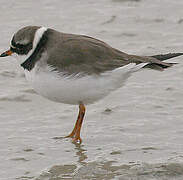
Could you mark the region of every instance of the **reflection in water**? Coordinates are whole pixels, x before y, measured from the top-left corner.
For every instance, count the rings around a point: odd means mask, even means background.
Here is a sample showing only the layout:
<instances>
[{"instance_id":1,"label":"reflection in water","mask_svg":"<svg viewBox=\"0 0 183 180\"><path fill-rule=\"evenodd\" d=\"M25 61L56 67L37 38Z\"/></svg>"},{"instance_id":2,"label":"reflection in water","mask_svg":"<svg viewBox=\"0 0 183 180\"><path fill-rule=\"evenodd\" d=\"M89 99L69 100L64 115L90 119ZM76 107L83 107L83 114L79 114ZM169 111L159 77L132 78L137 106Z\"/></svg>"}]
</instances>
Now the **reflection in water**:
<instances>
[{"instance_id":1,"label":"reflection in water","mask_svg":"<svg viewBox=\"0 0 183 180\"><path fill-rule=\"evenodd\" d=\"M50 180L54 179L55 180L59 180L60 178L65 179L72 179L73 175L74 176L73 174L77 167L76 165L56 165L52 167L51 168L51 169L47 171L49 172L44 172L37 178L35 179L38 180L48 180L46 179Z\"/></svg>"},{"instance_id":2,"label":"reflection in water","mask_svg":"<svg viewBox=\"0 0 183 180\"><path fill-rule=\"evenodd\" d=\"M56 165L52 167L46 172L42 173L36 180L50 180L73 179L77 180L84 179L94 179L98 180L98 179L102 180L111 179L134 180L138 180L138 179L142 180L153 179L160 180L164 179L171 180L173 176L175 180L182 180L183 178L183 164L178 163L160 164L147 164L149 163L135 164L137 163L129 164L115 165L116 161L106 161L100 162L96 161L90 162L86 162L84 161L88 158L86 153L87 151L84 147L84 145L75 145L76 155L78 158L78 163L74 164Z\"/></svg>"},{"instance_id":3,"label":"reflection in water","mask_svg":"<svg viewBox=\"0 0 183 180\"><path fill-rule=\"evenodd\" d=\"M75 146L76 152L76 154L78 158L78 163L82 164L80 165L85 165L86 163L87 162L83 162L89 157L87 157L86 152L87 150L83 148L85 146L80 144L75 144L76 148Z\"/></svg>"},{"instance_id":4,"label":"reflection in water","mask_svg":"<svg viewBox=\"0 0 183 180\"><path fill-rule=\"evenodd\" d=\"M78 144L73 144L75 145L76 155L78 158L78 164L72 164L60 165L56 165L50 168L51 169L46 172L44 172L35 180L47 180L45 179L51 180L53 178L54 180L67 179L73 179L78 174L76 170L78 169L79 171L78 167L83 167L87 166L87 163L83 161L85 161L88 158L86 154L87 149L84 149L84 145Z\"/></svg>"}]
</instances>

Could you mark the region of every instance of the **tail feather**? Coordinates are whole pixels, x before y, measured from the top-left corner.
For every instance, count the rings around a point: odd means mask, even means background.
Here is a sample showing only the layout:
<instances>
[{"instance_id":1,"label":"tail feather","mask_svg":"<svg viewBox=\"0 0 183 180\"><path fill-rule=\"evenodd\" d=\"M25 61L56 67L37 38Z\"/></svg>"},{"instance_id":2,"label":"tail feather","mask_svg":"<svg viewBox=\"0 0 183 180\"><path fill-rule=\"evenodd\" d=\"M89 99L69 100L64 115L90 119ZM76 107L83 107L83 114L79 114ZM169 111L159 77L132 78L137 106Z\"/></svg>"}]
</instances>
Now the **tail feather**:
<instances>
[{"instance_id":1,"label":"tail feather","mask_svg":"<svg viewBox=\"0 0 183 180\"><path fill-rule=\"evenodd\" d=\"M165 62L161 63L154 62L150 63L143 67L145 68L149 68L162 71L162 70L170 67L175 64L178 64L176 63L169 63ZM149 56L155 58L160 61L162 61L176 57L183 55L183 53L167 53L169 54L164 54Z\"/></svg>"},{"instance_id":2,"label":"tail feather","mask_svg":"<svg viewBox=\"0 0 183 180\"><path fill-rule=\"evenodd\" d=\"M183 53L170 53L166 54L163 54L151 56L152 57L162 61L176 57L183 55Z\"/></svg>"}]
</instances>

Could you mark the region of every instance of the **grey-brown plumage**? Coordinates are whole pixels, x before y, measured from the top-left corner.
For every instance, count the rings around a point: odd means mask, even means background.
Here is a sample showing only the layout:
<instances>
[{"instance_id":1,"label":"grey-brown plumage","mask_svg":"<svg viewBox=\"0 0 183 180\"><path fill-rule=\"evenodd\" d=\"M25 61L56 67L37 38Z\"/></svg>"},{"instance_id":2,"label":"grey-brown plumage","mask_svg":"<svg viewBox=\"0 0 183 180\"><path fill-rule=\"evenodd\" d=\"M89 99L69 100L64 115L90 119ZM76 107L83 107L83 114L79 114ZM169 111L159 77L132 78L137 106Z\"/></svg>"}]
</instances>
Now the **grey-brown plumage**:
<instances>
[{"instance_id":1,"label":"grey-brown plumage","mask_svg":"<svg viewBox=\"0 0 183 180\"><path fill-rule=\"evenodd\" d=\"M126 65L130 63L137 63L135 64L150 62L144 67L146 67L158 70L162 70L165 68L172 66L172 63L163 62L164 60L178 56L183 55L183 53L178 53L161 55L147 56L140 56L132 55L125 53L110 46L104 42L94 38L82 35L68 34L56 31L57 30L49 29L45 31L33 54L21 65L26 69L30 71L34 66L37 61L39 61L43 52L46 52L48 56L45 60L48 65L52 66L56 70L68 74L76 74L80 73L87 74L99 74ZM32 46L35 33L40 27L38 26L28 26L19 30L14 36L10 44L18 48L12 49L12 50L20 54L29 50ZM22 47L22 42L24 42L22 51L19 51L19 46ZM28 43L26 45L25 39Z\"/></svg>"},{"instance_id":2,"label":"grey-brown plumage","mask_svg":"<svg viewBox=\"0 0 183 180\"><path fill-rule=\"evenodd\" d=\"M37 26L27 26L21 29L16 33L15 34L12 39L11 43L14 47L15 46L18 44L26 44L26 41L30 43L33 43L35 33L38 28L41 28Z\"/></svg>"},{"instance_id":3,"label":"grey-brown plumage","mask_svg":"<svg viewBox=\"0 0 183 180\"><path fill-rule=\"evenodd\" d=\"M0 57L9 56L16 52L21 65L25 70L25 76L37 93L53 101L69 104L79 104L79 112L77 120L72 132L67 137L71 137L75 143L81 143L80 132L85 112L85 104L91 104L103 98L113 91L123 86L125 82L132 72L136 71L143 67L147 67L160 70L172 66L172 64L170 63L163 62L164 60L178 56L183 55L183 53L178 53L161 55L147 56L142 56L130 55L120 51L99 40L86 36L62 33L54 30L35 26L30 26L23 28L16 33L12 39L10 49L1 54ZM77 73L84 75L69 78L62 76L63 72L66 75L79 74ZM115 68L119 68L118 70L113 71ZM125 66L124 68L120 68L119 67ZM96 76L90 76L91 75L98 75ZM102 74L107 71L109 72ZM55 70L59 72L54 72Z\"/></svg>"},{"instance_id":4,"label":"grey-brown plumage","mask_svg":"<svg viewBox=\"0 0 183 180\"><path fill-rule=\"evenodd\" d=\"M169 56L165 55L152 56L150 57L146 56L142 56L130 55L120 51L99 40L87 36L70 34L61 33L52 29L49 29L50 32L48 38L48 42L46 45L46 49L49 55L47 62L50 65L54 67L59 71L65 72L69 74L78 73L82 72L88 74L99 74L106 71L112 70L130 63L135 63L137 64L147 62L151 62L146 67L154 68L155 69L161 70L164 68L169 67L173 64L162 62L161 59L163 60L181 55L183 55L183 53L176 53Z\"/></svg>"}]
</instances>

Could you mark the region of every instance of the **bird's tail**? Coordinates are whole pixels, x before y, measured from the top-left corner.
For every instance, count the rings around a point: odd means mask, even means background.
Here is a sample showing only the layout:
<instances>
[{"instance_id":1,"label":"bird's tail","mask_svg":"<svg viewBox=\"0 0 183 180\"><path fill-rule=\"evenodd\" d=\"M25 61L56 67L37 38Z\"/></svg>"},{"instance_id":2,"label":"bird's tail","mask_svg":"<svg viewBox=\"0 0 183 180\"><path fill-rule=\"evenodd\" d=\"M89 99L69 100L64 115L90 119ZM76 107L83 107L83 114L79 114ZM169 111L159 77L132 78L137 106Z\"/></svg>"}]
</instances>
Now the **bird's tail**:
<instances>
[{"instance_id":1,"label":"bird's tail","mask_svg":"<svg viewBox=\"0 0 183 180\"><path fill-rule=\"evenodd\" d=\"M164 54L149 56L154 58L158 60L159 60L159 64L158 62L154 62L150 63L143 67L148 68L149 68L157 70L162 70L166 68L170 67L175 64L178 64L176 63L172 63L162 62L162 61L170 59L176 57L183 55L183 53L167 53L169 54Z\"/></svg>"},{"instance_id":2,"label":"bird's tail","mask_svg":"<svg viewBox=\"0 0 183 180\"><path fill-rule=\"evenodd\" d=\"M157 59L161 61L162 61L176 57L183 55L183 53L170 53L166 54L163 54L151 56L152 57Z\"/></svg>"}]
</instances>

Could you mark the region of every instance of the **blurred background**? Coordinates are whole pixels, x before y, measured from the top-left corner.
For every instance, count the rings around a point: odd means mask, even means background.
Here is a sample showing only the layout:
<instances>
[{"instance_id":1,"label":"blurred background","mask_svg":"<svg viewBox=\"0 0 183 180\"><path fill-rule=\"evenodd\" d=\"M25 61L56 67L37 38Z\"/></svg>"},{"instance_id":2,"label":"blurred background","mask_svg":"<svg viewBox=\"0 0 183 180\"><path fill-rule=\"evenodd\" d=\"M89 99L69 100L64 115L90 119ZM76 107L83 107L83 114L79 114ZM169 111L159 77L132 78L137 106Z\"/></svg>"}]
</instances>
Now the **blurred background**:
<instances>
[{"instance_id":1,"label":"blurred background","mask_svg":"<svg viewBox=\"0 0 183 180\"><path fill-rule=\"evenodd\" d=\"M99 102L88 106L82 130L83 144L76 146L67 139L54 139L54 137L67 135L72 129L77 115L78 107L52 102L41 97L35 93L26 81L22 69L12 57L1 58L0 67L0 173L0 180L50 180L73 179L101 179L144 180L183 180L183 90L182 76L183 72L183 57L174 58L171 62L177 62L178 64L162 72L145 69L135 73L131 76L125 86ZM63 32L88 35L103 40L115 48L125 52L140 55L150 55L173 52L182 52L183 40L183 1L177 0L102 0L98 1L92 0L66 0L44 0L28 1L0 0L1 5L0 10L1 35L0 48L2 52L8 49L10 41L14 33L23 26L34 25L49 27Z\"/></svg>"}]
</instances>

